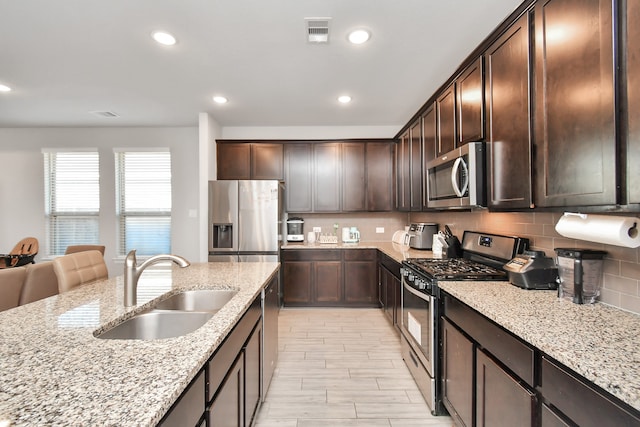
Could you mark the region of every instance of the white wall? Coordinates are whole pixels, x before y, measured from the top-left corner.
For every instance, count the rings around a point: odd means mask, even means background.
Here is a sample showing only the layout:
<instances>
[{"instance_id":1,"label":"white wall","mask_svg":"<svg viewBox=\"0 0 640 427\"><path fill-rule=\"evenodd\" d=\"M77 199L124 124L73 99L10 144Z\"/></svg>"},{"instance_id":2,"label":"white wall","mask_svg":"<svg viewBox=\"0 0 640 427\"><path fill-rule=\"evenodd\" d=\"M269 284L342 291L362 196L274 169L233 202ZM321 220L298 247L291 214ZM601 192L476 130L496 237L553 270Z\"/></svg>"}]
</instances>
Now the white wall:
<instances>
[{"instance_id":1,"label":"white wall","mask_svg":"<svg viewBox=\"0 0 640 427\"><path fill-rule=\"evenodd\" d=\"M100 236L101 243L106 245L105 257L111 276L122 274L122 266L114 262L116 242L114 147L169 147L172 155L173 214L172 223L172 252L194 261L201 261L200 224L199 218L207 215L206 202L203 208L200 198L199 136L197 127L164 128L0 128L0 254L11 250L17 241L30 235L39 239L41 247L40 253L44 254L46 241L44 215L44 180L42 148L97 147L100 157L100 187L101 191ZM195 211L196 217L190 216Z\"/></svg>"},{"instance_id":2,"label":"white wall","mask_svg":"<svg viewBox=\"0 0 640 427\"><path fill-rule=\"evenodd\" d=\"M393 138L402 126L322 126L306 127L302 126L266 127L226 127L222 129L222 139L279 139L286 140L299 139L303 140L326 139L354 139L377 138Z\"/></svg>"}]
</instances>

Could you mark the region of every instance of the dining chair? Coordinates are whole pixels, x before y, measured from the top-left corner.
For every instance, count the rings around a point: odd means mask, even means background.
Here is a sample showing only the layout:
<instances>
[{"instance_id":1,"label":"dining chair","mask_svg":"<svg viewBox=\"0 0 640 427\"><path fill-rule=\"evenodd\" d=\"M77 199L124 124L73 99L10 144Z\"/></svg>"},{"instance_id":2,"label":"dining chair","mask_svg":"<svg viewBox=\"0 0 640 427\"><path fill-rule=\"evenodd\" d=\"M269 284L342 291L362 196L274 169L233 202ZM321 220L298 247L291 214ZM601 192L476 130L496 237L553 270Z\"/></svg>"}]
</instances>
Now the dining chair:
<instances>
[{"instance_id":1,"label":"dining chair","mask_svg":"<svg viewBox=\"0 0 640 427\"><path fill-rule=\"evenodd\" d=\"M92 250L68 254L56 258L52 261L55 273L57 277L59 293L62 293L73 289L81 285L99 280L108 278L108 270L102 254L97 250Z\"/></svg>"},{"instance_id":2,"label":"dining chair","mask_svg":"<svg viewBox=\"0 0 640 427\"><path fill-rule=\"evenodd\" d=\"M57 277L55 273L52 260L44 262L35 264L30 264L26 266L26 277L20 294L19 305L22 305L59 294Z\"/></svg>"},{"instance_id":3,"label":"dining chair","mask_svg":"<svg viewBox=\"0 0 640 427\"><path fill-rule=\"evenodd\" d=\"M19 267L15 268L9 268L0 270L0 312L18 306L22 287L26 276L26 269L23 267Z\"/></svg>"},{"instance_id":4,"label":"dining chair","mask_svg":"<svg viewBox=\"0 0 640 427\"><path fill-rule=\"evenodd\" d=\"M103 245L94 245L85 244L81 245L68 245L65 251L65 255L73 253L81 252L91 250L96 250L100 251L103 256L105 251L105 246Z\"/></svg>"}]
</instances>

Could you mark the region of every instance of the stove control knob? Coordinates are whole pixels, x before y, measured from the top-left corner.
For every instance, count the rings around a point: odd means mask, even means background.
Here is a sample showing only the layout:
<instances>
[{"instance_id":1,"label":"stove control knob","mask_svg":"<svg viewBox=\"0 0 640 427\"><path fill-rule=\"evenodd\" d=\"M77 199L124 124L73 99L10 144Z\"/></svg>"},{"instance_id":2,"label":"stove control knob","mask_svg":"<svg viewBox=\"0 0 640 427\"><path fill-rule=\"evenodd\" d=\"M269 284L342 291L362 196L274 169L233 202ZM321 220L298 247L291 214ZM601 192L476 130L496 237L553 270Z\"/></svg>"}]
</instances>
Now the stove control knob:
<instances>
[{"instance_id":1,"label":"stove control knob","mask_svg":"<svg viewBox=\"0 0 640 427\"><path fill-rule=\"evenodd\" d=\"M418 289L423 290L425 289L426 285L425 281L421 279L416 279L416 284L418 288Z\"/></svg>"},{"instance_id":2,"label":"stove control knob","mask_svg":"<svg viewBox=\"0 0 640 427\"><path fill-rule=\"evenodd\" d=\"M413 274L409 274L408 276L408 280L411 282L413 282L415 280L415 276Z\"/></svg>"},{"instance_id":3,"label":"stove control knob","mask_svg":"<svg viewBox=\"0 0 640 427\"><path fill-rule=\"evenodd\" d=\"M409 270L405 269L406 268L401 268L401 274L406 277L407 276L409 275Z\"/></svg>"}]
</instances>

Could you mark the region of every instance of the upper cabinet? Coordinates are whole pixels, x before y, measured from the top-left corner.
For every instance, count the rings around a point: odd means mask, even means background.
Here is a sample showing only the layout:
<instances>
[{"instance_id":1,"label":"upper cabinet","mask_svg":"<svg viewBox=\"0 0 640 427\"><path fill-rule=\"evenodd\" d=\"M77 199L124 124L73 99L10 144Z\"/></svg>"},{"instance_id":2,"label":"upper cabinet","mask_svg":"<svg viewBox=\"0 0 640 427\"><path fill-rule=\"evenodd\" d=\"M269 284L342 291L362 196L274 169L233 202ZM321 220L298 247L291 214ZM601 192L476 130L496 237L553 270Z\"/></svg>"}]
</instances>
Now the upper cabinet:
<instances>
[{"instance_id":1,"label":"upper cabinet","mask_svg":"<svg viewBox=\"0 0 640 427\"><path fill-rule=\"evenodd\" d=\"M284 149L285 171L285 196L286 204L285 209L289 212L293 212L300 213L313 211L312 198L312 158L313 152L311 143L290 143L285 145Z\"/></svg>"},{"instance_id":2,"label":"upper cabinet","mask_svg":"<svg viewBox=\"0 0 640 427\"><path fill-rule=\"evenodd\" d=\"M411 185L410 154L411 150L410 147L411 141L410 130L408 129L401 136L396 148L396 167L397 195L396 206L398 211L409 211L411 204Z\"/></svg>"},{"instance_id":3,"label":"upper cabinet","mask_svg":"<svg viewBox=\"0 0 640 427\"><path fill-rule=\"evenodd\" d=\"M366 170L366 211L392 211L394 208L394 189L393 168L394 142L366 142L365 162ZM344 168L350 167L347 163Z\"/></svg>"},{"instance_id":4,"label":"upper cabinet","mask_svg":"<svg viewBox=\"0 0 640 427\"><path fill-rule=\"evenodd\" d=\"M312 144L313 152L313 207L313 212L337 212L341 211L341 144L337 143L319 143L317 144Z\"/></svg>"},{"instance_id":5,"label":"upper cabinet","mask_svg":"<svg viewBox=\"0 0 640 427\"><path fill-rule=\"evenodd\" d=\"M477 60L464 71L456 80L457 109L458 115L458 146L468 142L484 140L484 98L483 75L483 59L481 55Z\"/></svg>"},{"instance_id":6,"label":"upper cabinet","mask_svg":"<svg viewBox=\"0 0 640 427\"><path fill-rule=\"evenodd\" d=\"M611 205L617 203L616 138L613 71L612 6L611 0L547 0L536 3L534 11L535 19L535 123L536 206L547 207Z\"/></svg>"},{"instance_id":7,"label":"upper cabinet","mask_svg":"<svg viewBox=\"0 0 640 427\"><path fill-rule=\"evenodd\" d=\"M217 178L220 180L230 180L234 179L245 180L253 179L256 180L282 180L284 177L283 158L283 143L241 142L217 142Z\"/></svg>"},{"instance_id":8,"label":"upper cabinet","mask_svg":"<svg viewBox=\"0 0 640 427\"><path fill-rule=\"evenodd\" d=\"M637 164L640 157L640 24L640 2L633 0L626 1L627 8L626 13L626 53L627 65L626 79L627 95L627 116L628 136L627 171L628 203L640 204L640 169Z\"/></svg>"},{"instance_id":9,"label":"upper cabinet","mask_svg":"<svg viewBox=\"0 0 640 427\"><path fill-rule=\"evenodd\" d=\"M438 142L436 108L433 103L422 116L422 136L423 140L422 149L422 155L423 157L422 164L424 168L430 161L435 159L436 155L436 148ZM422 208L427 210L427 204L428 186L426 169L423 169L422 174Z\"/></svg>"},{"instance_id":10,"label":"upper cabinet","mask_svg":"<svg viewBox=\"0 0 640 427\"><path fill-rule=\"evenodd\" d=\"M487 165L488 207L497 209L530 208L532 203L532 179L531 160L529 72L529 15L525 14L488 48L485 54L486 75L485 82L487 122Z\"/></svg>"},{"instance_id":11,"label":"upper cabinet","mask_svg":"<svg viewBox=\"0 0 640 427\"><path fill-rule=\"evenodd\" d=\"M423 191L423 177L422 136L422 124L421 119L418 119L410 129L409 149L410 151L410 166L409 170L410 182L410 211L422 211L423 199L422 195Z\"/></svg>"},{"instance_id":12,"label":"upper cabinet","mask_svg":"<svg viewBox=\"0 0 640 427\"><path fill-rule=\"evenodd\" d=\"M436 101L437 117L437 140L436 155L439 156L453 150L457 146L456 117L456 106L455 83L453 83L443 91L438 97Z\"/></svg>"}]
</instances>

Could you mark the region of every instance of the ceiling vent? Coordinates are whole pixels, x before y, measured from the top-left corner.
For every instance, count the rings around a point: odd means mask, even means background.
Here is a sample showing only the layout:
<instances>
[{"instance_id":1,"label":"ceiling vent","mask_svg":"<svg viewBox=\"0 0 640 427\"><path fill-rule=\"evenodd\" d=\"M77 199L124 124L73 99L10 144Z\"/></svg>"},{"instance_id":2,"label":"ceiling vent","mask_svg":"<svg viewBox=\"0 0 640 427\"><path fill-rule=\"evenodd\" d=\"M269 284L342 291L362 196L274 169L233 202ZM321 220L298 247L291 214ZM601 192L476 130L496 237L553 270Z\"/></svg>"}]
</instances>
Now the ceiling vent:
<instances>
[{"instance_id":1,"label":"ceiling vent","mask_svg":"<svg viewBox=\"0 0 640 427\"><path fill-rule=\"evenodd\" d=\"M307 40L309 43L320 44L325 44L329 42L329 22L331 18L305 18L307 25Z\"/></svg>"},{"instance_id":2,"label":"ceiling vent","mask_svg":"<svg viewBox=\"0 0 640 427\"><path fill-rule=\"evenodd\" d=\"M99 117L106 118L115 118L120 116L116 113L111 111L91 111L90 113Z\"/></svg>"}]
</instances>

